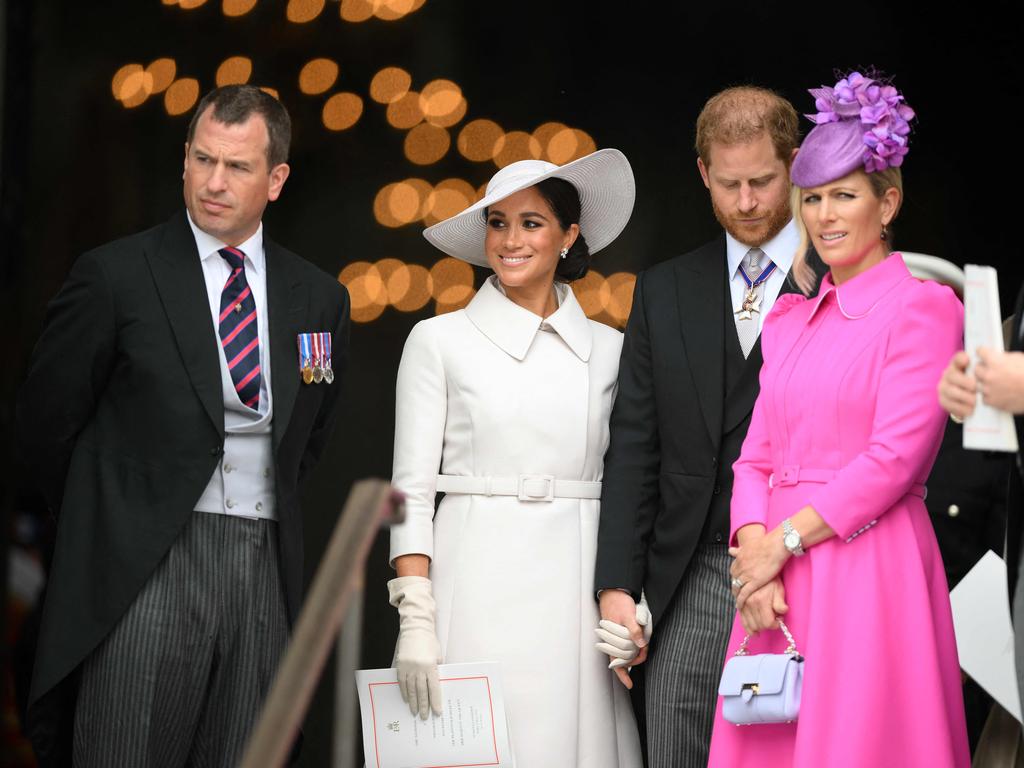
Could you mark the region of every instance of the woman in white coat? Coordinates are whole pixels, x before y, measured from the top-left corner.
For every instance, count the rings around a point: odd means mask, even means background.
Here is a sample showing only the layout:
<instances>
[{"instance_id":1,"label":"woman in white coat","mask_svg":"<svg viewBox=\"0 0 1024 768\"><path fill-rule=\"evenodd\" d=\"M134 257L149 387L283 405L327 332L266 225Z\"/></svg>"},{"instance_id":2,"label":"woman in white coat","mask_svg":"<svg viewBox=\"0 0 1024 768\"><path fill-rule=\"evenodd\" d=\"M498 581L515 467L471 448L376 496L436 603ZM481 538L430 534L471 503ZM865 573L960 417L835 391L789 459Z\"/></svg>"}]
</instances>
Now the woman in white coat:
<instances>
[{"instance_id":1,"label":"woman in white coat","mask_svg":"<svg viewBox=\"0 0 1024 768\"><path fill-rule=\"evenodd\" d=\"M398 375L393 485L407 496L407 520L391 532L391 558L399 576L388 583L391 601L399 610L400 630L395 661L403 693L414 712L441 711L437 663L496 661L500 663L514 754L520 768L583 766L590 768L632 768L642 765L636 726L627 696L606 666L607 658L594 649L592 629L598 621L593 582L602 470L621 345L621 333L587 318L566 283L585 275L591 254L611 243L627 224L635 196L633 174L624 155L607 148L560 167L536 159L512 163L493 176L483 199L465 211L424 231L428 240L447 254L495 270L465 309L418 322L407 340ZM445 493L435 515L435 494Z\"/></svg>"}]
</instances>

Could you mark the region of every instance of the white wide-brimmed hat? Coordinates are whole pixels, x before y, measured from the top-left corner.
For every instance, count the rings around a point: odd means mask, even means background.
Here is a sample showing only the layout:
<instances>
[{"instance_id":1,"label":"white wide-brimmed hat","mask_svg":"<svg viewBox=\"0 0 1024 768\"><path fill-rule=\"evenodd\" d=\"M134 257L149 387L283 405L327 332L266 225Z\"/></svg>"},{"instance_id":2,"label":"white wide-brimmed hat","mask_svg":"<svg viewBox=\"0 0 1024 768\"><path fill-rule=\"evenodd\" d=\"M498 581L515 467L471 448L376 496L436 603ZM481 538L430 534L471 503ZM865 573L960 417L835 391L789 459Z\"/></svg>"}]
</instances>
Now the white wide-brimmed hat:
<instances>
[{"instance_id":1,"label":"white wide-brimmed hat","mask_svg":"<svg viewBox=\"0 0 1024 768\"><path fill-rule=\"evenodd\" d=\"M512 163L498 171L489 181L484 197L460 213L427 228L423 234L431 244L447 254L480 266L488 266L484 247L486 224L483 212L486 208L545 179L560 178L570 182L579 193L581 205L579 227L592 254L607 246L622 232L629 220L635 200L635 182L630 164L622 152L611 148L603 149L561 166L541 160L525 160Z\"/></svg>"}]
</instances>

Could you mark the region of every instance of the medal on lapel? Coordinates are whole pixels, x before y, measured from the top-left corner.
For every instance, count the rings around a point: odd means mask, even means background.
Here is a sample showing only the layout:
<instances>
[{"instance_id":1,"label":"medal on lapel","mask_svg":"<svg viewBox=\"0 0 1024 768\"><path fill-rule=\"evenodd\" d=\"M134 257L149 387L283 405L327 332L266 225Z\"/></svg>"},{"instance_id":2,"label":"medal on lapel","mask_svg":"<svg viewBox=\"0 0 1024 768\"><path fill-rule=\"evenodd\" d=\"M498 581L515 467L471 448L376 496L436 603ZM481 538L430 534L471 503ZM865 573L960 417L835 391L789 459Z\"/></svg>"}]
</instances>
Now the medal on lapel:
<instances>
[{"instance_id":1,"label":"medal on lapel","mask_svg":"<svg viewBox=\"0 0 1024 768\"><path fill-rule=\"evenodd\" d=\"M313 366L312 371L314 383L320 384L323 380L323 374L322 357L323 353L322 344L322 334L317 333L312 334L313 352Z\"/></svg>"},{"instance_id":2,"label":"medal on lapel","mask_svg":"<svg viewBox=\"0 0 1024 768\"><path fill-rule=\"evenodd\" d=\"M309 384L313 382L314 378L312 363L313 350L312 349L312 334L306 333L299 334L297 338L299 354L299 369L302 380L305 384Z\"/></svg>"},{"instance_id":3,"label":"medal on lapel","mask_svg":"<svg viewBox=\"0 0 1024 768\"><path fill-rule=\"evenodd\" d=\"M322 333L323 341L323 347L325 351L324 360L324 379L328 384L332 384L334 380L334 374L332 369L331 356L331 332Z\"/></svg>"}]
</instances>

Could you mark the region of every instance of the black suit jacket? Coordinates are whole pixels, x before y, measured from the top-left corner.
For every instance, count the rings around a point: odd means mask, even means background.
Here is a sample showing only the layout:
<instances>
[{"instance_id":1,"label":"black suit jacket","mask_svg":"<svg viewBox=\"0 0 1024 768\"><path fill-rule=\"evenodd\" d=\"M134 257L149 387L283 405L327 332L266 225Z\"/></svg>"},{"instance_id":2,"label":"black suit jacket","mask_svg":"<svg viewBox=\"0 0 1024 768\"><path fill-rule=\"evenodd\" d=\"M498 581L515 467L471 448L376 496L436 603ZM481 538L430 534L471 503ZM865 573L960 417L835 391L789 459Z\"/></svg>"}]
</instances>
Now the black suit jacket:
<instances>
[{"instance_id":1,"label":"black suit jacket","mask_svg":"<svg viewBox=\"0 0 1024 768\"><path fill-rule=\"evenodd\" d=\"M760 340L754 345L742 374L726 397L723 375L725 355L727 264L725 234L692 252L657 265L637 275L633 304L625 333L616 400L612 411L610 444L605 459L595 580L595 589L626 588L637 598L643 588L656 623L668 606L698 544L714 497L731 484L731 461L719 461L720 454L737 452L759 390L758 374L761 366ZM738 444L722 452L723 435L732 435ZM795 290L788 278L782 292Z\"/></svg>"},{"instance_id":2,"label":"black suit jacket","mask_svg":"<svg viewBox=\"0 0 1024 768\"><path fill-rule=\"evenodd\" d=\"M218 345L211 320L206 287L194 238L183 211L164 224L81 255L50 307L17 407L21 448L54 514L59 515L57 542L48 586L30 698L29 733L44 764L69 764L66 749L75 669L111 630L185 526L223 453L224 413ZM332 331L334 368L340 377L345 365L349 324L349 295L337 280L265 238L273 410L272 428L282 580L289 617L297 615L303 587L302 530L297 485L325 448L341 384L301 385L295 336L303 332Z\"/></svg>"}]
</instances>

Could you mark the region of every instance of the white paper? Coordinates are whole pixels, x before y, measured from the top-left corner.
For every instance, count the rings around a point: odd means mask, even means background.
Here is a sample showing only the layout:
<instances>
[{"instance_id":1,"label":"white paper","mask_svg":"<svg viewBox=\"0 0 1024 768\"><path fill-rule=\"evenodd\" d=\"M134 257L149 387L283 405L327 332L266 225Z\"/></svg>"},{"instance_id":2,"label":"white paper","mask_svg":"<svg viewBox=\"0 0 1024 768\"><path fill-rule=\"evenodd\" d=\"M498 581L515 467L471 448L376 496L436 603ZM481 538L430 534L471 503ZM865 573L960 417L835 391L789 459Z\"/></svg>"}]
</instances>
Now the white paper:
<instances>
[{"instance_id":1,"label":"white paper","mask_svg":"<svg viewBox=\"0 0 1024 768\"><path fill-rule=\"evenodd\" d=\"M967 264L965 268L964 304L965 308L965 349L972 360L967 372L972 373L977 359L977 349L982 346L997 350L1004 349L997 277L997 271L992 267ZM977 398L975 410L965 421L963 429L963 447L967 449L1015 452L1019 449L1012 415L984 404L979 393Z\"/></svg>"},{"instance_id":2,"label":"white paper","mask_svg":"<svg viewBox=\"0 0 1024 768\"><path fill-rule=\"evenodd\" d=\"M401 699L395 669L360 670L355 673L361 710L364 750L367 768L463 768L483 766L514 768L498 664L487 662L439 665L443 712L439 717L431 712L427 721L412 714L408 704Z\"/></svg>"},{"instance_id":3,"label":"white paper","mask_svg":"<svg viewBox=\"0 0 1024 768\"><path fill-rule=\"evenodd\" d=\"M1014 638L1009 609L1006 566L1002 558L989 550L957 585L950 594L959 660L963 670L1020 722L1022 718L1014 660Z\"/></svg>"}]
</instances>

